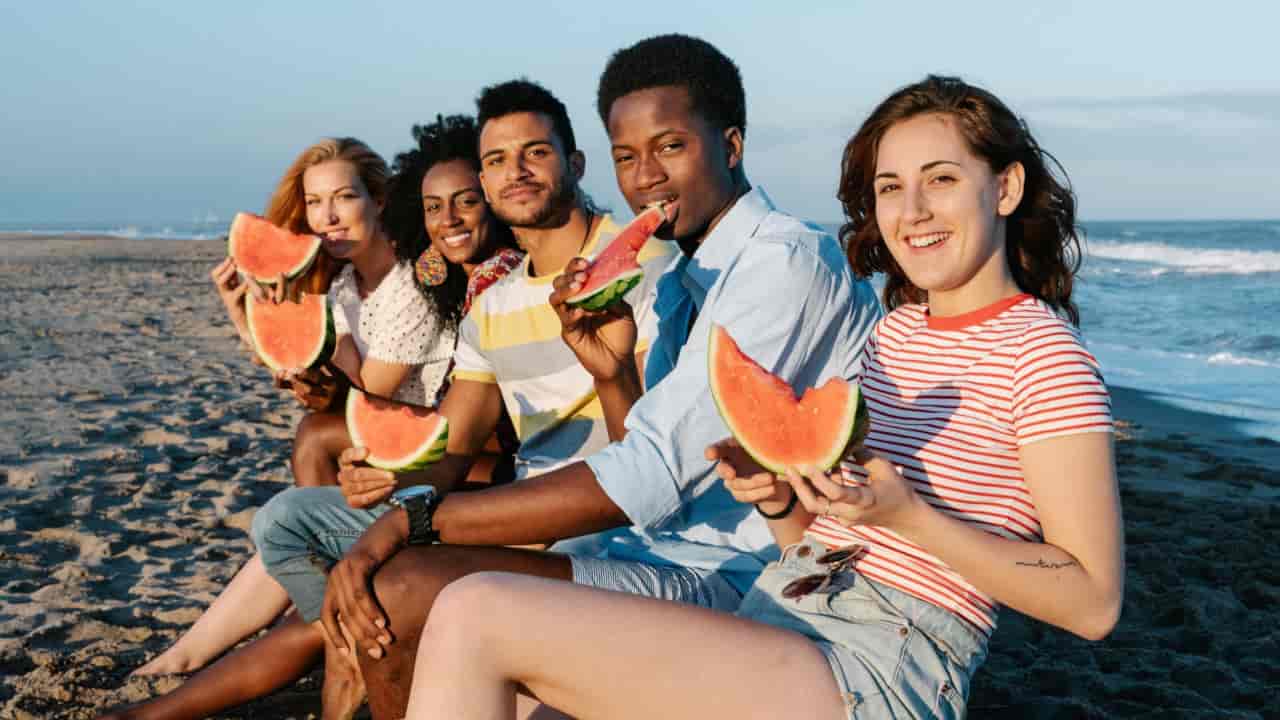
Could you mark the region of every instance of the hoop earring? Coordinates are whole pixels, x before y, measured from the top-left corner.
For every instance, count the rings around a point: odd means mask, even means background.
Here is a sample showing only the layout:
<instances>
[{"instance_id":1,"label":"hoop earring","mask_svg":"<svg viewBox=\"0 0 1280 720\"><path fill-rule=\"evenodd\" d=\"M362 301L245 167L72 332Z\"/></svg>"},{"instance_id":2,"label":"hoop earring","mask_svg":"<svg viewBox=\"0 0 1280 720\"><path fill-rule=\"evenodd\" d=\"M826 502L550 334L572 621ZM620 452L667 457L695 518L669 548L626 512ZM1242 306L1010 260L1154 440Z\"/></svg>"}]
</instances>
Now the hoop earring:
<instances>
[{"instance_id":1,"label":"hoop earring","mask_svg":"<svg viewBox=\"0 0 1280 720\"><path fill-rule=\"evenodd\" d=\"M435 247L430 247L419 256L415 263L415 275L421 285L428 287L441 285L445 282L448 272L448 265L443 255Z\"/></svg>"}]
</instances>

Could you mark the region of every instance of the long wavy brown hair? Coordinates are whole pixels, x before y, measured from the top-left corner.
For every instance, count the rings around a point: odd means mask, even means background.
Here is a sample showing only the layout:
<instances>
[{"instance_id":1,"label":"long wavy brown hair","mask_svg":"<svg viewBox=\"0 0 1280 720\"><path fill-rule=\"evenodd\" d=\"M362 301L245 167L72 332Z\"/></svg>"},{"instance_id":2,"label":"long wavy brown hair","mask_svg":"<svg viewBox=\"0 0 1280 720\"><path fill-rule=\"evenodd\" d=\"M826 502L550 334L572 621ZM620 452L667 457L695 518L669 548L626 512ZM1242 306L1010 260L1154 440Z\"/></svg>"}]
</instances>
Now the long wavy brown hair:
<instances>
[{"instance_id":1,"label":"long wavy brown hair","mask_svg":"<svg viewBox=\"0 0 1280 720\"><path fill-rule=\"evenodd\" d=\"M887 274L883 300L889 310L904 304L926 302L926 292L914 286L890 254L876 223L874 181L879 143L891 126L919 115L940 114L952 117L973 154L984 159L995 173L1018 161L1025 169L1024 194L1018 206L1006 221L1006 255L1013 279L1021 290L1042 300L1078 326L1079 313L1071 298L1074 277L1081 262L1080 232L1075 221L1076 200L1064 169L1052 155L1039 146L1024 121L990 92L968 84L956 77L932 76L894 92L875 109L845 147L838 193L847 219L840 231L853 271L864 278L878 271Z\"/></svg>"},{"instance_id":2,"label":"long wavy brown hair","mask_svg":"<svg viewBox=\"0 0 1280 720\"><path fill-rule=\"evenodd\" d=\"M390 173L386 162L362 141L348 137L324 139L303 150L288 168L277 185L268 203L264 218L274 224L296 233L310 233L311 229L307 223L302 176L308 168L333 160L343 160L352 163L374 201L385 201ZM312 267L293 285L296 290L311 293L324 293L343 264L321 251Z\"/></svg>"}]
</instances>

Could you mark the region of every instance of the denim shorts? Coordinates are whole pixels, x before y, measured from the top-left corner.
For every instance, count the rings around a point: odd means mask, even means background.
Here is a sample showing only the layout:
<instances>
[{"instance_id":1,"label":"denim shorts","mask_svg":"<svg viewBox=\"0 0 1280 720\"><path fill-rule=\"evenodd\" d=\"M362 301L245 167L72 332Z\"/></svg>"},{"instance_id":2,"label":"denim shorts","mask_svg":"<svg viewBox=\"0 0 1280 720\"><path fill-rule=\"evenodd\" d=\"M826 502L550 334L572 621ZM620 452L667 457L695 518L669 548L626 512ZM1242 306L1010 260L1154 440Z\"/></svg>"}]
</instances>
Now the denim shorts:
<instances>
[{"instance_id":1,"label":"denim shorts","mask_svg":"<svg viewBox=\"0 0 1280 720\"><path fill-rule=\"evenodd\" d=\"M854 567L835 576L833 593L814 593L792 600L782 598L782 589L794 579L827 570L815 561L827 548L815 539L808 538L785 549L779 561L769 565L745 597L736 615L800 633L812 639L827 658L851 718L963 718L970 679L986 656L986 638L954 614L938 606L866 578Z\"/></svg>"},{"instance_id":2,"label":"denim shorts","mask_svg":"<svg viewBox=\"0 0 1280 720\"><path fill-rule=\"evenodd\" d=\"M739 607L742 597L732 584L719 573L712 570L674 566L653 565L640 562L608 559L590 555L572 554L570 558L573 570L573 582L580 585L616 591L658 599L692 604L725 612L732 612Z\"/></svg>"}]
</instances>

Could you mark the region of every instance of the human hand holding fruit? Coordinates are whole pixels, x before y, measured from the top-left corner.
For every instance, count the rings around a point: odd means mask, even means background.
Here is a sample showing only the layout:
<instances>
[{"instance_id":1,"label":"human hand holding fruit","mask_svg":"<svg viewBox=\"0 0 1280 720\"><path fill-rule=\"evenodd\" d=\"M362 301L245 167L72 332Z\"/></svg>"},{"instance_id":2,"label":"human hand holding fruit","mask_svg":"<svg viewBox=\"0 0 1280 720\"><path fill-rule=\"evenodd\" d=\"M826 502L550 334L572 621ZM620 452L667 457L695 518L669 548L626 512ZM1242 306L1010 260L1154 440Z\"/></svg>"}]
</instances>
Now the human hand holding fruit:
<instances>
[{"instance_id":1,"label":"human hand holding fruit","mask_svg":"<svg viewBox=\"0 0 1280 720\"><path fill-rule=\"evenodd\" d=\"M790 502L792 492L786 480L763 468L744 450L736 439L730 437L706 447L705 458L717 463L715 470L735 500L744 503L761 505L763 511L772 513L781 510Z\"/></svg>"},{"instance_id":2,"label":"human hand holding fruit","mask_svg":"<svg viewBox=\"0 0 1280 720\"><path fill-rule=\"evenodd\" d=\"M853 459L866 470L868 475L862 483L849 485L817 468L806 468L803 472L792 467L784 477L794 490L801 504L811 513L828 516L845 525L874 525L902 532L907 532L922 512L928 512L930 508L896 467L887 459L865 450L859 450Z\"/></svg>"},{"instance_id":3,"label":"human hand holding fruit","mask_svg":"<svg viewBox=\"0 0 1280 720\"><path fill-rule=\"evenodd\" d=\"M625 373L638 374L634 353L637 340L637 328L631 307L623 300L618 300L601 310L595 311L569 305L567 300L579 291L586 280L585 270L589 262L582 258L574 258L566 267L564 272L553 280L553 292L549 300L561 323L563 340L575 354L582 365L597 381L615 381Z\"/></svg>"}]
</instances>

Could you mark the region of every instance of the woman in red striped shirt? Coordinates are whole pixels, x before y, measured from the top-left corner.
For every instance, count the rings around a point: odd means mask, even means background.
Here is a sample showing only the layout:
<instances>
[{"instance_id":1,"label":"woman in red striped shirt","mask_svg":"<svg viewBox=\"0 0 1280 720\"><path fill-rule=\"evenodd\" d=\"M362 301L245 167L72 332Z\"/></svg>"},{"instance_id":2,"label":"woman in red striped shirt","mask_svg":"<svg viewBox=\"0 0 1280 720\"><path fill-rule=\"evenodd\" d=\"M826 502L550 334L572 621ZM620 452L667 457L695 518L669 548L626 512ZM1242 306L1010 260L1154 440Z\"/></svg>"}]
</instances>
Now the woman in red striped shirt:
<instances>
[{"instance_id":1,"label":"woman in red striped shirt","mask_svg":"<svg viewBox=\"0 0 1280 720\"><path fill-rule=\"evenodd\" d=\"M695 718L716 717L960 717L1001 604L1086 638L1104 638L1118 621L1123 593L1123 547L1109 399L1096 362L1077 336L1071 283L1079 262L1073 196L1023 122L994 95L954 78L931 77L895 93L878 106L845 149L840 195L849 220L842 231L856 273L885 272L887 314L867 345L859 380L869 405L871 431L838 473L766 474L729 440L707 450L736 499L757 504L784 552L748 593L736 617L542 580L494 575L471 576L445 590L433 609L419 652L433 661L419 663L408 717L496 717L512 705L517 686L575 716Z\"/></svg>"}]
</instances>

